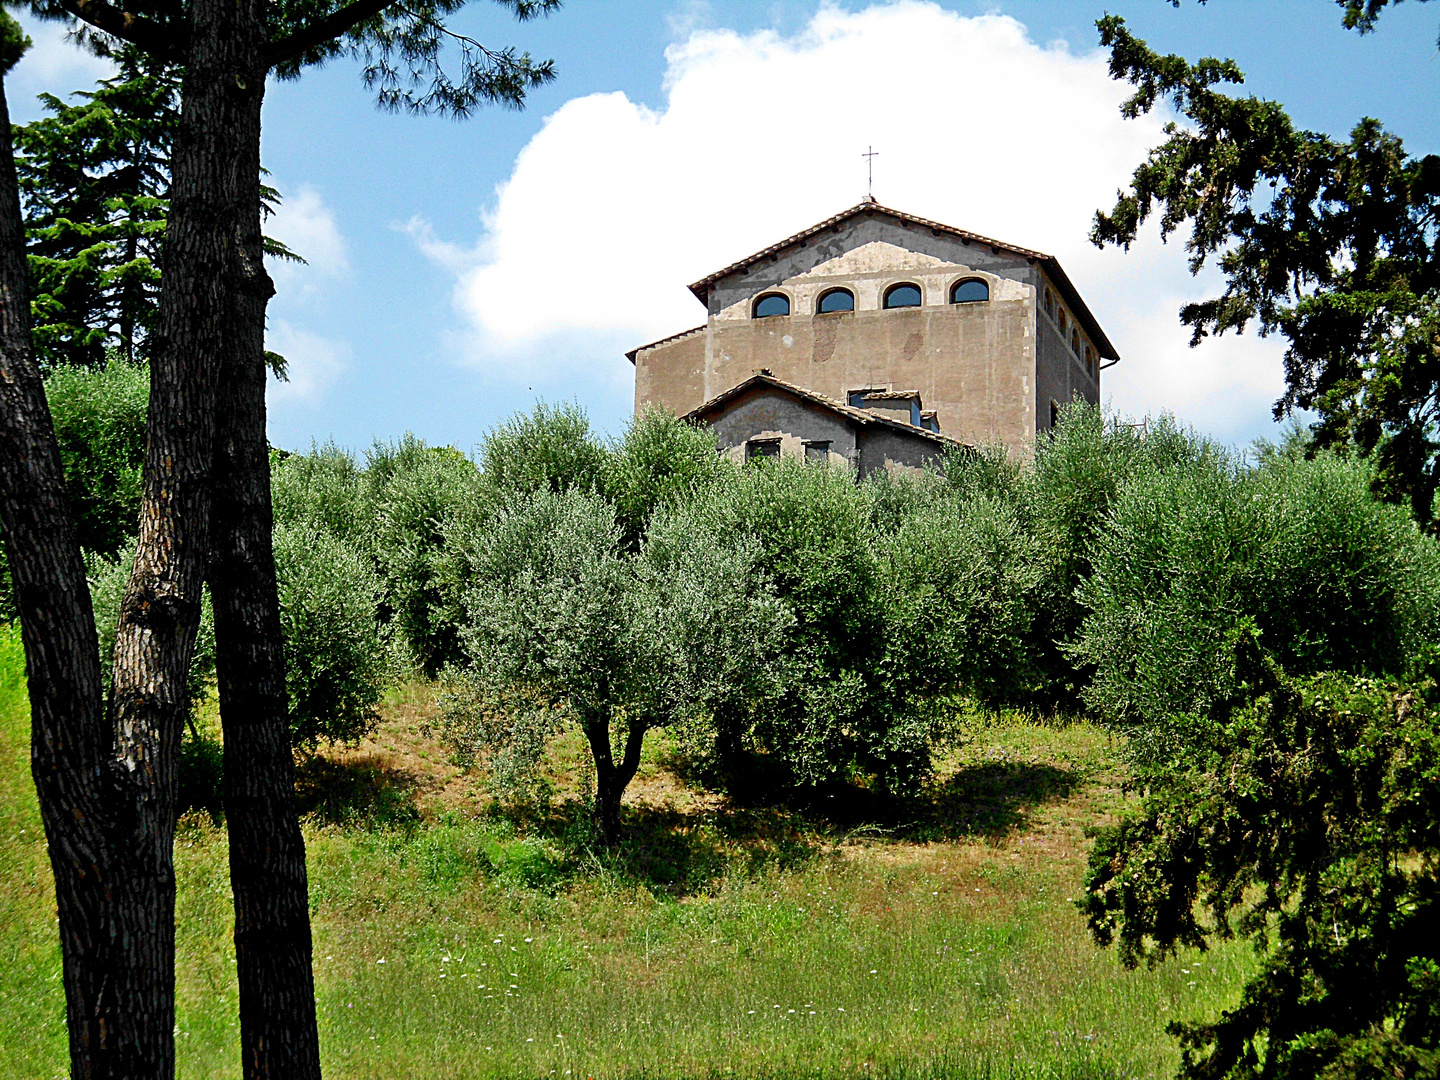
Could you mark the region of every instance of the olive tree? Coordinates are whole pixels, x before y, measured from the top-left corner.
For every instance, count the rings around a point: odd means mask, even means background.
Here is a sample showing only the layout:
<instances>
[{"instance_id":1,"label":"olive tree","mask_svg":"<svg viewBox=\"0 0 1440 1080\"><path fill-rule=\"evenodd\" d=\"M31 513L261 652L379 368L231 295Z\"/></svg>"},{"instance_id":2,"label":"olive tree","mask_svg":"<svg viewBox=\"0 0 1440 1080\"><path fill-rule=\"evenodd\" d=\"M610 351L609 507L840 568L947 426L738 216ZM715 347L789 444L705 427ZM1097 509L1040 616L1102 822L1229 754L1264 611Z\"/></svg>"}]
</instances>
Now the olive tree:
<instances>
[{"instance_id":1,"label":"olive tree","mask_svg":"<svg viewBox=\"0 0 1440 1080\"><path fill-rule=\"evenodd\" d=\"M472 539L473 578L466 605L470 621L461 634L471 662L446 696L443 729L462 760L483 762L498 781L511 786L533 776L548 740L571 723L580 729L592 753L596 783L594 815L599 838L609 847L620 840L620 799L638 769L645 733L651 729L683 723L702 726L715 709L734 706L735 695L764 695L779 679L779 654L792 617L756 570L756 561L745 547L726 546L692 520L676 516L657 524L653 538L634 556L622 550L623 531L610 504L578 487L556 492L542 488L503 504L487 530Z\"/></svg>"}]
</instances>

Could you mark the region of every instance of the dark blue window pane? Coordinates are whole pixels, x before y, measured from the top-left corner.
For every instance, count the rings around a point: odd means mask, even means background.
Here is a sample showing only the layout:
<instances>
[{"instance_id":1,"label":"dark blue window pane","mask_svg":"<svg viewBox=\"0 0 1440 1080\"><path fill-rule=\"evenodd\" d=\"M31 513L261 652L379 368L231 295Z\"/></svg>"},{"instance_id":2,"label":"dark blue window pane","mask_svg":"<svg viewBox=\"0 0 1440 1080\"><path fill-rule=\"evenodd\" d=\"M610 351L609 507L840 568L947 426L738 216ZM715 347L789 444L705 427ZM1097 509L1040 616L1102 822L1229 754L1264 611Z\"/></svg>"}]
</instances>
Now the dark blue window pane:
<instances>
[{"instance_id":1,"label":"dark blue window pane","mask_svg":"<svg viewBox=\"0 0 1440 1080\"><path fill-rule=\"evenodd\" d=\"M951 292L951 303L967 303L989 301L988 285L984 282L977 280L969 280L955 284Z\"/></svg>"},{"instance_id":2,"label":"dark blue window pane","mask_svg":"<svg viewBox=\"0 0 1440 1080\"><path fill-rule=\"evenodd\" d=\"M836 289L823 295L820 299L818 307L819 313L845 312L854 311L854 297L848 290Z\"/></svg>"},{"instance_id":3,"label":"dark blue window pane","mask_svg":"<svg viewBox=\"0 0 1440 1080\"><path fill-rule=\"evenodd\" d=\"M771 294L760 298L755 307L754 315L757 319L773 316L785 316L790 314L790 304L788 298L782 295Z\"/></svg>"},{"instance_id":4,"label":"dark blue window pane","mask_svg":"<svg viewBox=\"0 0 1440 1080\"><path fill-rule=\"evenodd\" d=\"M921 293L918 287L910 284L903 284L891 288L886 294L884 307L889 308L913 307L921 305Z\"/></svg>"}]
</instances>

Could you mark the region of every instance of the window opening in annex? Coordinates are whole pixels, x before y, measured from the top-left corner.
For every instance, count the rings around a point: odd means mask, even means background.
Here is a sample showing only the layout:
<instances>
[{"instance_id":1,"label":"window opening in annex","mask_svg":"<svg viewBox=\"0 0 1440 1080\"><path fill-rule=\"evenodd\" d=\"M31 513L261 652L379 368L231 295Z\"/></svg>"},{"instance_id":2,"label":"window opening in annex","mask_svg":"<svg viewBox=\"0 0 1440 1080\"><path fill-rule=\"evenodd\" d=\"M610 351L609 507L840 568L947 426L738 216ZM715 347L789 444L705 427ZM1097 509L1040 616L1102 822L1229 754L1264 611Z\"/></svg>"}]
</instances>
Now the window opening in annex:
<instances>
[{"instance_id":1,"label":"window opening in annex","mask_svg":"<svg viewBox=\"0 0 1440 1080\"><path fill-rule=\"evenodd\" d=\"M823 463L828 461L831 448L831 441L806 441L804 445L805 457L806 461Z\"/></svg>"},{"instance_id":2,"label":"window opening in annex","mask_svg":"<svg viewBox=\"0 0 1440 1080\"><path fill-rule=\"evenodd\" d=\"M950 290L950 303L955 304L985 302L989 300L989 288L986 282L976 279L971 279L955 283Z\"/></svg>"},{"instance_id":3,"label":"window opening in annex","mask_svg":"<svg viewBox=\"0 0 1440 1080\"><path fill-rule=\"evenodd\" d=\"M790 312L790 301L784 294L770 293L757 298L754 304L753 318L765 318L775 316L788 316Z\"/></svg>"},{"instance_id":4,"label":"window opening in annex","mask_svg":"<svg viewBox=\"0 0 1440 1080\"><path fill-rule=\"evenodd\" d=\"M884 294L883 307L887 309L913 307L921 306L922 299L920 287L912 283L900 283L890 287Z\"/></svg>"},{"instance_id":5,"label":"window opening in annex","mask_svg":"<svg viewBox=\"0 0 1440 1080\"><path fill-rule=\"evenodd\" d=\"M777 438L766 438L762 439L752 439L746 442L745 456L747 461L759 459L779 459L781 450L781 441Z\"/></svg>"},{"instance_id":6,"label":"window opening in annex","mask_svg":"<svg viewBox=\"0 0 1440 1080\"><path fill-rule=\"evenodd\" d=\"M849 312L854 312L854 296L848 289L839 288L828 291L820 296L816 310L818 314Z\"/></svg>"}]
</instances>

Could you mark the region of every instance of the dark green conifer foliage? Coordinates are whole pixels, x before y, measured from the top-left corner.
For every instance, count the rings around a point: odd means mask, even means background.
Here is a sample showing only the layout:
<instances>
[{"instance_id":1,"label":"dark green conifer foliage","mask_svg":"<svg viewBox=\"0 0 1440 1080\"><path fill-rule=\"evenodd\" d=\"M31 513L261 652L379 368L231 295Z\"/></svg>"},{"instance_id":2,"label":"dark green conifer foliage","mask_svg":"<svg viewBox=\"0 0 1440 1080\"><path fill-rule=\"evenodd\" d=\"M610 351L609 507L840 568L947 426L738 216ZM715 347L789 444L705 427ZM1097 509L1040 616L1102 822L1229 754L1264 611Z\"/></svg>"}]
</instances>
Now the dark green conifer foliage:
<instances>
[{"instance_id":1,"label":"dark green conifer foliage","mask_svg":"<svg viewBox=\"0 0 1440 1080\"><path fill-rule=\"evenodd\" d=\"M101 366L112 352L129 361L149 359L148 342L158 310L162 244L168 211L172 144L179 117L180 70L130 46L114 54L120 71L91 90L74 92L71 103L46 92L39 97L49 115L13 130L32 281L33 334L37 357L46 371L61 365ZM277 240L266 238L266 254L292 261L304 261ZM279 193L269 186L261 188L267 216L279 205ZM271 368L283 377L284 358L271 354Z\"/></svg>"},{"instance_id":2,"label":"dark green conifer foliage","mask_svg":"<svg viewBox=\"0 0 1440 1080\"><path fill-rule=\"evenodd\" d=\"M39 97L49 115L15 130L16 160L24 211L33 288L34 336L38 358L49 369L61 364L92 366L102 364L111 348L130 360L141 356L155 317L159 285L159 245L165 228L171 144L178 119L179 78L175 71L132 48L118 55L120 71L91 90L76 92L69 103L47 92Z\"/></svg>"},{"instance_id":3,"label":"dark green conifer foliage","mask_svg":"<svg viewBox=\"0 0 1440 1080\"><path fill-rule=\"evenodd\" d=\"M1160 55L1134 36L1117 15L1099 20L1101 43L1111 51L1110 74L1136 88L1121 110L1133 118L1168 100L1183 121L1166 127L1167 141L1152 150L1110 212L1097 214L1091 240L1128 247L1151 216L1158 218L1162 238L1188 226L1187 248L1193 273L1214 264L1225 277L1222 295L1182 307L1181 320L1193 329L1192 341L1255 324L1262 334L1280 332L1287 340L1285 393L1275 405L1277 417L1298 409L1315 410L1317 445L1348 445L1378 455L1377 489L1391 499L1409 501L1419 521L1432 522L1440 464L1440 157L1407 154L1401 140L1372 118L1361 118L1346 140L1299 128L1279 103L1220 91L1245 81L1234 61ZM1345 0L1346 24L1367 31L1385 3Z\"/></svg>"}]
</instances>

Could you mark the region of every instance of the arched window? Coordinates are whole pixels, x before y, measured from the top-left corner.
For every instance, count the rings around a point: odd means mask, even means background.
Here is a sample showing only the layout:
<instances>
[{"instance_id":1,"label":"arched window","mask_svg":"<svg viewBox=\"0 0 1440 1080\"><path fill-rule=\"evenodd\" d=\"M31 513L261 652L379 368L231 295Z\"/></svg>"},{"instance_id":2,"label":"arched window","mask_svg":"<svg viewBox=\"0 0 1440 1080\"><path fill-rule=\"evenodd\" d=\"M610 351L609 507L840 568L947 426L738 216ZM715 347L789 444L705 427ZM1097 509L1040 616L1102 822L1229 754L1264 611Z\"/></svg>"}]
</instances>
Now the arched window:
<instances>
[{"instance_id":1,"label":"arched window","mask_svg":"<svg viewBox=\"0 0 1440 1080\"><path fill-rule=\"evenodd\" d=\"M1044 296L1044 303L1046 312L1050 315L1052 319L1056 317L1056 305L1055 296L1052 290L1047 287Z\"/></svg>"},{"instance_id":2,"label":"arched window","mask_svg":"<svg viewBox=\"0 0 1440 1080\"><path fill-rule=\"evenodd\" d=\"M910 283L903 283L894 285L887 289L884 295L883 307L887 309L895 308L916 307L920 306L922 301L921 290L917 285Z\"/></svg>"},{"instance_id":3,"label":"arched window","mask_svg":"<svg viewBox=\"0 0 1440 1080\"><path fill-rule=\"evenodd\" d=\"M950 290L950 303L954 304L984 302L989 300L989 289L986 282L976 279L957 282Z\"/></svg>"},{"instance_id":4,"label":"arched window","mask_svg":"<svg viewBox=\"0 0 1440 1080\"><path fill-rule=\"evenodd\" d=\"M854 296L848 289L839 288L828 291L820 296L817 306L817 313L823 314L827 313L850 312L854 311Z\"/></svg>"},{"instance_id":5,"label":"arched window","mask_svg":"<svg viewBox=\"0 0 1440 1080\"><path fill-rule=\"evenodd\" d=\"M753 318L764 318L774 316L788 316L790 312L790 301L784 294L772 293L759 297L754 303Z\"/></svg>"},{"instance_id":6,"label":"arched window","mask_svg":"<svg viewBox=\"0 0 1440 1080\"><path fill-rule=\"evenodd\" d=\"M1081 340L1078 328L1073 328L1071 334L1071 348L1078 357L1081 353Z\"/></svg>"}]
</instances>

